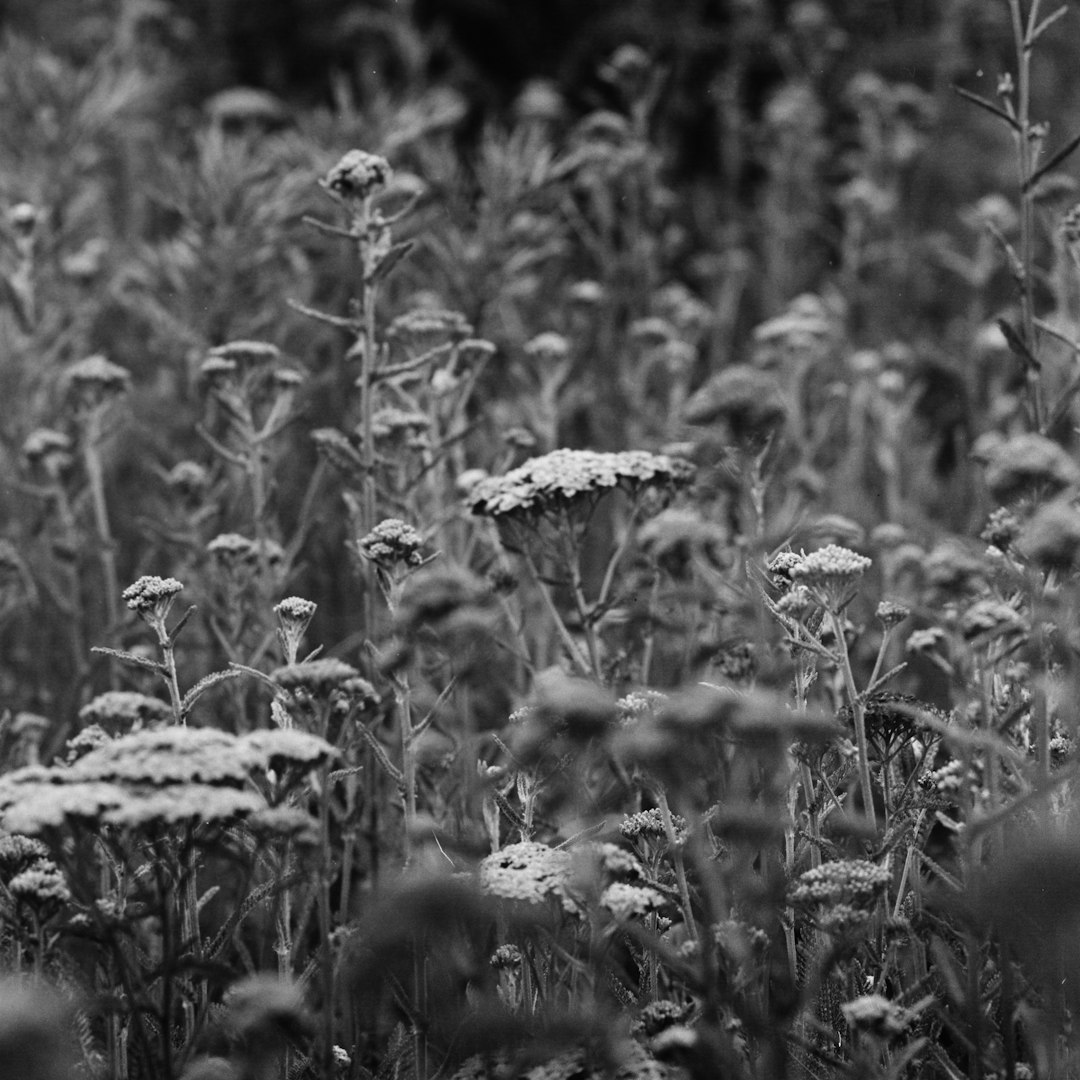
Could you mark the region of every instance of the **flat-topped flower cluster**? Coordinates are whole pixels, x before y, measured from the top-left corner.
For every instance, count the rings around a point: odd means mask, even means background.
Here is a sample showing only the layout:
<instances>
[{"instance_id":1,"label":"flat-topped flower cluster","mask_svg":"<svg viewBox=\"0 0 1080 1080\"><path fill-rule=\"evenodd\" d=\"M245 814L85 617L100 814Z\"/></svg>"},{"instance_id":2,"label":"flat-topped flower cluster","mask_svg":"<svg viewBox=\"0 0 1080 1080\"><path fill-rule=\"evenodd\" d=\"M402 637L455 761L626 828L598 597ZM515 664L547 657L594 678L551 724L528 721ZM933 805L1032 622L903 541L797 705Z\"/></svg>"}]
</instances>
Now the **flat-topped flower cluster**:
<instances>
[{"instance_id":1,"label":"flat-topped flower cluster","mask_svg":"<svg viewBox=\"0 0 1080 1080\"><path fill-rule=\"evenodd\" d=\"M540 515L553 508L569 505L582 498L620 488L633 494L647 486L679 487L689 483L695 472L693 465L683 459L644 451L603 452L586 450L559 449L528 461L501 477L490 477L480 481L470 491L467 501L472 513L497 519L525 518Z\"/></svg>"}]
</instances>

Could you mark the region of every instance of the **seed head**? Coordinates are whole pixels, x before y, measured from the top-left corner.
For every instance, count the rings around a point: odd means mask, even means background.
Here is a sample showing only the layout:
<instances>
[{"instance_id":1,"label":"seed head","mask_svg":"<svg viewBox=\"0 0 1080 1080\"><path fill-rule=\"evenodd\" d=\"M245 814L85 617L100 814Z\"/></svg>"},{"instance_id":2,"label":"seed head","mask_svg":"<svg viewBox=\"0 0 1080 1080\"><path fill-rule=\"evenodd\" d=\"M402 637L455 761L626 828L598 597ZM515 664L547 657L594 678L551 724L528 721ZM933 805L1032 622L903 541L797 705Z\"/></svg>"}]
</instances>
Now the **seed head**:
<instances>
[{"instance_id":1,"label":"seed head","mask_svg":"<svg viewBox=\"0 0 1080 1080\"><path fill-rule=\"evenodd\" d=\"M872 994L859 997L841 1006L841 1011L848 1024L853 1028L884 1039L891 1039L903 1034L911 1022L912 1016L907 1010L879 994Z\"/></svg>"},{"instance_id":2,"label":"seed head","mask_svg":"<svg viewBox=\"0 0 1080 1080\"><path fill-rule=\"evenodd\" d=\"M1025 433L1006 440L991 449L985 477L988 490L1004 506L1020 497L1041 494L1053 494L1080 482L1080 468L1062 446L1047 437L1033 433Z\"/></svg>"},{"instance_id":3,"label":"seed head","mask_svg":"<svg viewBox=\"0 0 1080 1080\"><path fill-rule=\"evenodd\" d=\"M906 605L895 601L883 600L878 605L876 611L877 618L882 622L886 629L892 629L910 617L911 611Z\"/></svg>"},{"instance_id":4,"label":"seed head","mask_svg":"<svg viewBox=\"0 0 1080 1080\"><path fill-rule=\"evenodd\" d=\"M684 410L684 418L693 425L718 425L724 428L729 438L737 445L750 451L759 451L784 424L787 412L776 376L751 365L732 365L716 374L689 399Z\"/></svg>"},{"instance_id":5,"label":"seed head","mask_svg":"<svg viewBox=\"0 0 1080 1080\"><path fill-rule=\"evenodd\" d=\"M806 585L829 611L838 614L853 597L859 580L872 564L872 560L849 549L835 544L829 545L803 556L798 565L790 570L792 581Z\"/></svg>"}]
</instances>

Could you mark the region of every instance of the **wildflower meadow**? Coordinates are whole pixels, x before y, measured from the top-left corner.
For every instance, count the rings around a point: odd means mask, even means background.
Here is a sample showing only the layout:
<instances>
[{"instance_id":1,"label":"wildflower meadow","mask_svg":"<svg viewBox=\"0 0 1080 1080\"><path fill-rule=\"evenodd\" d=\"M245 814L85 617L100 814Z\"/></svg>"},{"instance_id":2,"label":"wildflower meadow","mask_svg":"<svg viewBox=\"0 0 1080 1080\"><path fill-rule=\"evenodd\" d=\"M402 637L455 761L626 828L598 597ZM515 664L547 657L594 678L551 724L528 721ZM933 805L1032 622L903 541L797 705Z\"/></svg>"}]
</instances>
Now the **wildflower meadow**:
<instances>
[{"instance_id":1,"label":"wildflower meadow","mask_svg":"<svg viewBox=\"0 0 1080 1080\"><path fill-rule=\"evenodd\" d=\"M1065 1080L1080 1074L1080 316L1080 11L1072 0L689 0L187 4L172 0L17 1L0 12L0 1080Z\"/></svg>"}]
</instances>

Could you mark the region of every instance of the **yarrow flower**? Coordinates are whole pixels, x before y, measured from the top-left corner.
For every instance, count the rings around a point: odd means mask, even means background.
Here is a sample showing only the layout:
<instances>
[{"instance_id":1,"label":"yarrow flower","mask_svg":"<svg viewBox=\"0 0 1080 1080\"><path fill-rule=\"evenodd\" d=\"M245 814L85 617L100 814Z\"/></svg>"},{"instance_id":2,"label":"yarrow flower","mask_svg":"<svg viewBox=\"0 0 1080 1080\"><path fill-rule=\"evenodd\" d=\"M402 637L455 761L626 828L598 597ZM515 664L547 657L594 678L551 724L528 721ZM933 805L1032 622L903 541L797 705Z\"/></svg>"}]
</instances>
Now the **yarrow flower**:
<instances>
[{"instance_id":1,"label":"yarrow flower","mask_svg":"<svg viewBox=\"0 0 1080 1080\"><path fill-rule=\"evenodd\" d=\"M68 367L66 375L68 384L78 396L82 405L95 406L124 393L130 388L131 380L130 371L110 361L103 354L95 354Z\"/></svg>"},{"instance_id":2,"label":"yarrow flower","mask_svg":"<svg viewBox=\"0 0 1080 1080\"><path fill-rule=\"evenodd\" d=\"M70 464L72 459L72 440L66 435L60 432L44 428L38 428L31 432L22 445L22 452L27 461L33 465L40 464L48 473L55 475Z\"/></svg>"},{"instance_id":3,"label":"yarrow flower","mask_svg":"<svg viewBox=\"0 0 1080 1080\"><path fill-rule=\"evenodd\" d=\"M685 406L684 417L689 423L697 425L721 425L734 443L752 452L762 449L768 441L784 424L788 413L775 375L752 366L739 364L723 369L696 391Z\"/></svg>"},{"instance_id":4,"label":"yarrow flower","mask_svg":"<svg viewBox=\"0 0 1080 1080\"><path fill-rule=\"evenodd\" d=\"M327 696L337 690L342 690L346 683L359 677L359 672L355 667L334 657L326 657L283 666L271 672L270 678L281 687L292 692L301 691L316 696Z\"/></svg>"},{"instance_id":5,"label":"yarrow flower","mask_svg":"<svg viewBox=\"0 0 1080 1080\"><path fill-rule=\"evenodd\" d=\"M834 614L838 614L853 598L858 581L872 564L871 559L835 544L831 544L803 556L790 572L793 581L804 584L814 592L825 607Z\"/></svg>"},{"instance_id":6,"label":"yarrow flower","mask_svg":"<svg viewBox=\"0 0 1080 1080\"><path fill-rule=\"evenodd\" d=\"M63 874L52 861L43 860L14 876L7 884L7 889L13 897L33 906L67 903L71 898L71 894Z\"/></svg>"},{"instance_id":7,"label":"yarrow flower","mask_svg":"<svg viewBox=\"0 0 1080 1080\"><path fill-rule=\"evenodd\" d=\"M383 569L390 572L400 564L413 567L421 565L424 561L422 551L423 541L418 531L400 519L392 518L383 520L369 533L357 541L357 548L363 556Z\"/></svg>"},{"instance_id":8,"label":"yarrow flower","mask_svg":"<svg viewBox=\"0 0 1080 1080\"><path fill-rule=\"evenodd\" d=\"M849 905L855 908L870 908L882 894L893 877L888 865L879 865L866 860L840 860L821 865L800 875L790 895L792 905L801 909L826 908L837 905Z\"/></svg>"},{"instance_id":9,"label":"yarrow flower","mask_svg":"<svg viewBox=\"0 0 1080 1080\"><path fill-rule=\"evenodd\" d=\"M889 600L883 600L877 605L876 614L877 618L882 622L887 629L891 629L903 622L911 615L911 610L904 604Z\"/></svg>"},{"instance_id":10,"label":"yarrow flower","mask_svg":"<svg viewBox=\"0 0 1080 1080\"><path fill-rule=\"evenodd\" d=\"M959 624L961 632L967 641L995 638L1010 634L1025 634L1030 628L1023 616L1010 605L1003 601L987 598L975 602L962 613Z\"/></svg>"},{"instance_id":11,"label":"yarrow flower","mask_svg":"<svg viewBox=\"0 0 1080 1080\"><path fill-rule=\"evenodd\" d=\"M651 837L667 840L661 810L653 808L630 815L619 824L619 832L630 840L640 836ZM686 819L676 814L671 814L677 843L682 842L688 835L688 824Z\"/></svg>"},{"instance_id":12,"label":"yarrow flower","mask_svg":"<svg viewBox=\"0 0 1080 1080\"><path fill-rule=\"evenodd\" d=\"M295 664L300 642L318 608L314 602L293 595L280 601L273 609L278 618L278 636L288 662Z\"/></svg>"},{"instance_id":13,"label":"yarrow flower","mask_svg":"<svg viewBox=\"0 0 1080 1080\"><path fill-rule=\"evenodd\" d=\"M186 460L177 463L165 476L165 481L169 487L189 496L199 495L207 488L210 482L210 475L205 466L193 461Z\"/></svg>"},{"instance_id":14,"label":"yarrow flower","mask_svg":"<svg viewBox=\"0 0 1080 1080\"><path fill-rule=\"evenodd\" d=\"M252 368L278 362L281 357L280 349L273 343L255 340L240 339L227 342L209 349L208 359L216 359L242 367Z\"/></svg>"},{"instance_id":15,"label":"yarrow flower","mask_svg":"<svg viewBox=\"0 0 1080 1080\"><path fill-rule=\"evenodd\" d=\"M1080 565L1080 511L1069 498L1062 496L1041 506L1025 525L1016 543L1018 552L1035 565L1047 570L1070 571Z\"/></svg>"},{"instance_id":16,"label":"yarrow flower","mask_svg":"<svg viewBox=\"0 0 1080 1080\"><path fill-rule=\"evenodd\" d=\"M346 199L363 199L386 187L392 178L393 171L388 161L381 156L358 149L351 149L328 172L322 182L328 190Z\"/></svg>"},{"instance_id":17,"label":"yarrow flower","mask_svg":"<svg viewBox=\"0 0 1080 1080\"><path fill-rule=\"evenodd\" d=\"M393 320L388 329L390 336L410 341L413 345L425 348L432 348L446 341L459 341L468 338L473 332L473 327L460 312L438 307L420 306L404 313Z\"/></svg>"},{"instance_id":18,"label":"yarrow flower","mask_svg":"<svg viewBox=\"0 0 1080 1080\"><path fill-rule=\"evenodd\" d=\"M547 331L537 335L525 344L524 349L527 355L543 362L554 363L563 360L568 356L570 347L566 338L557 332Z\"/></svg>"},{"instance_id":19,"label":"yarrow flower","mask_svg":"<svg viewBox=\"0 0 1080 1080\"><path fill-rule=\"evenodd\" d=\"M184 586L178 579L144 575L122 592L122 598L130 609L134 611L162 636L165 632L164 622L176 596L181 592Z\"/></svg>"},{"instance_id":20,"label":"yarrow flower","mask_svg":"<svg viewBox=\"0 0 1080 1080\"><path fill-rule=\"evenodd\" d=\"M105 728L126 728L166 721L173 714L170 705L166 702L142 693L129 691L108 691L95 697L79 710L79 720L88 725L99 725Z\"/></svg>"},{"instance_id":21,"label":"yarrow flower","mask_svg":"<svg viewBox=\"0 0 1080 1080\"><path fill-rule=\"evenodd\" d=\"M666 899L660 892L647 886L635 885L623 882L615 882L606 887L600 897L600 905L608 910L617 920L626 920L636 917L641 917L662 909L666 904Z\"/></svg>"},{"instance_id":22,"label":"yarrow flower","mask_svg":"<svg viewBox=\"0 0 1080 1080\"><path fill-rule=\"evenodd\" d=\"M501 477L491 477L476 484L466 501L473 513L498 519L531 518L554 508L567 506L618 487L634 493L649 485L676 487L685 485L693 477L694 469L690 462L644 451L605 452L560 449L530 460Z\"/></svg>"},{"instance_id":23,"label":"yarrow flower","mask_svg":"<svg viewBox=\"0 0 1080 1080\"><path fill-rule=\"evenodd\" d=\"M567 891L572 859L569 852L536 842L527 841L506 846L482 860L479 867L479 880L482 890L498 898L538 904L554 899L568 912L575 913L580 907Z\"/></svg>"},{"instance_id":24,"label":"yarrow flower","mask_svg":"<svg viewBox=\"0 0 1080 1080\"><path fill-rule=\"evenodd\" d=\"M1059 444L1044 436L1034 433L1025 433L1003 441L992 450L985 474L987 488L1000 503L1007 504L1025 495L1055 493L1080 483L1080 468L1074 460Z\"/></svg>"}]
</instances>

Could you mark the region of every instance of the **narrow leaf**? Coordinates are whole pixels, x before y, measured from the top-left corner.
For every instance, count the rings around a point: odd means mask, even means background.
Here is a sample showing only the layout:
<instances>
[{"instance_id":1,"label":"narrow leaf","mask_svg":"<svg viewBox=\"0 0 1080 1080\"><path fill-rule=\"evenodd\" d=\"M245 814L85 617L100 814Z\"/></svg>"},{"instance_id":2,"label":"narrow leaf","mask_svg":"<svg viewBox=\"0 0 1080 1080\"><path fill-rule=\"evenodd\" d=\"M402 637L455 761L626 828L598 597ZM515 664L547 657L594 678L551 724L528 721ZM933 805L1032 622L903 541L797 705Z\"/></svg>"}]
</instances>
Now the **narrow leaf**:
<instances>
[{"instance_id":1,"label":"narrow leaf","mask_svg":"<svg viewBox=\"0 0 1080 1080\"><path fill-rule=\"evenodd\" d=\"M954 84L953 90L960 96L1003 120L1015 131L1019 131L1020 126L1017 120L991 101L981 96Z\"/></svg>"},{"instance_id":2,"label":"narrow leaf","mask_svg":"<svg viewBox=\"0 0 1080 1080\"><path fill-rule=\"evenodd\" d=\"M1006 319L1000 318L995 321L1006 339L1007 344L1011 352L1022 360L1026 366L1040 371L1041 365L1015 328Z\"/></svg>"},{"instance_id":3,"label":"narrow leaf","mask_svg":"<svg viewBox=\"0 0 1080 1080\"><path fill-rule=\"evenodd\" d=\"M122 650L113 649L108 647L95 646L91 648L92 652L112 657L121 661L145 668L159 674L165 674L165 668L163 664L155 660Z\"/></svg>"},{"instance_id":4,"label":"narrow leaf","mask_svg":"<svg viewBox=\"0 0 1080 1080\"><path fill-rule=\"evenodd\" d=\"M197 610L197 605L190 605L183 615L173 628L169 635L169 640L170 644L174 644L179 635L184 628L191 617Z\"/></svg>"},{"instance_id":5,"label":"narrow leaf","mask_svg":"<svg viewBox=\"0 0 1080 1080\"><path fill-rule=\"evenodd\" d=\"M229 670L214 672L204 677L186 692L181 703L181 714L186 716L192 707L201 696L214 686L224 681L234 679L247 673L237 669L229 669Z\"/></svg>"},{"instance_id":6,"label":"narrow leaf","mask_svg":"<svg viewBox=\"0 0 1080 1080\"><path fill-rule=\"evenodd\" d=\"M1077 133L1070 139L1043 164L1034 171L1022 188L1022 192L1026 194L1031 191L1035 184L1047 174L1065 161L1080 145L1080 133Z\"/></svg>"},{"instance_id":7,"label":"narrow leaf","mask_svg":"<svg viewBox=\"0 0 1080 1080\"><path fill-rule=\"evenodd\" d=\"M386 253L366 279L369 284L377 283L389 275L398 264L409 255L415 245L414 241L409 240L393 245Z\"/></svg>"}]
</instances>

